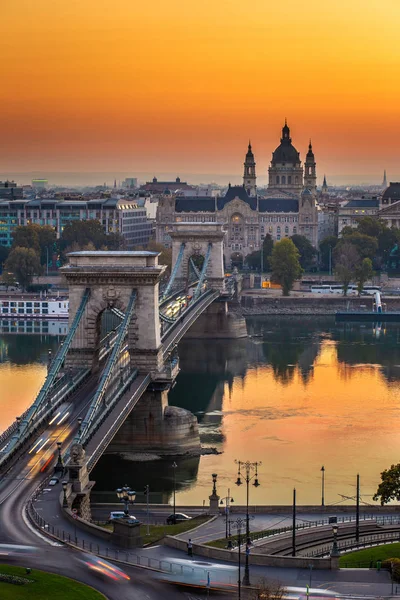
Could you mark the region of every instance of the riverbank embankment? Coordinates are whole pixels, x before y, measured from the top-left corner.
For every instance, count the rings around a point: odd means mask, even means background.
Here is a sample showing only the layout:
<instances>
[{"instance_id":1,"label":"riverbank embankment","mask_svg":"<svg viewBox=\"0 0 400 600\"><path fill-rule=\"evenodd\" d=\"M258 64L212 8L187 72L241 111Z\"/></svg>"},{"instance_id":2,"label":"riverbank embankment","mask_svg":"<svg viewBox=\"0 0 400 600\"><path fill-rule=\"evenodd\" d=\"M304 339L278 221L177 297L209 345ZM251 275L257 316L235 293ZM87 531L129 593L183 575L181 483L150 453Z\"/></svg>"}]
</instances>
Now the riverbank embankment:
<instances>
[{"instance_id":1,"label":"riverbank embankment","mask_svg":"<svg viewBox=\"0 0 400 600\"><path fill-rule=\"evenodd\" d=\"M319 295L309 293L293 292L293 295L286 297L270 291L256 290L258 291L247 291L242 294L241 300L241 304L244 316L263 315L334 315L338 312L345 311L374 311L374 296L349 297L337 296L336 297ZM400 297L383 297L382 301L385 311L400 311ZM384 313L381 319L384 320Z\"/></svg>"}]
</instances>

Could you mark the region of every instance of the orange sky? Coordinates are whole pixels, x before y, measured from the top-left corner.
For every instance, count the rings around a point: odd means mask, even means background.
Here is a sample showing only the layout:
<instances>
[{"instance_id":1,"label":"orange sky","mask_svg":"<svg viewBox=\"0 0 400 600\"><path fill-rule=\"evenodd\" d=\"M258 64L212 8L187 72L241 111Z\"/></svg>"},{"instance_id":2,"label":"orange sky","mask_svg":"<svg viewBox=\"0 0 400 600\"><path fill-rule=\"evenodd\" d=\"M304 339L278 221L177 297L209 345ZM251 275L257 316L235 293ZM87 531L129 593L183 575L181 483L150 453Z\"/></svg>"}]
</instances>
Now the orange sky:
<instances>
[{"instance_id":1,"label":"orange sky","mask_svg":"<svg viewBox=\"0 0 400 600\"><path fill-rule=\"evenodd\" d=\"M258 165L258 176L265 176L272 150L277 145L284 116L288 118L295 144L304 158L309 136L313 139L319 173L343 180L353 173L380 181L385 166L391 179L400 178L400 119L399 42L400 2L396 0L336 0L332 2L287 0L283 2L216 0L150 0L141 3L128 0L3 0L1 6L2 32L0 39L0 118L2 133L0 172L37 170L49 171L109 171L195 173L241 173L247 140L251 136Z\"/></svg>"}]
</instances>

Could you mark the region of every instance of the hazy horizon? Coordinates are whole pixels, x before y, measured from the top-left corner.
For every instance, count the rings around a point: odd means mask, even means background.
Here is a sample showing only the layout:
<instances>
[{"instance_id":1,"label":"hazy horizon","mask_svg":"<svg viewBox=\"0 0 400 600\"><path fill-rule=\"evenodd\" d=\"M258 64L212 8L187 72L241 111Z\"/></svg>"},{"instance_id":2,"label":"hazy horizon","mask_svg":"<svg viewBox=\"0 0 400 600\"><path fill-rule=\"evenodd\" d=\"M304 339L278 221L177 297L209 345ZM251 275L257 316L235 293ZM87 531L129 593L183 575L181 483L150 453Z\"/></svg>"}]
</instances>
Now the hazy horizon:
<instances>
[{"instance_id":1,"label":"hazy horizon","mask_svg":"<svg viewBox=\"0 0 400 600\"><path fill-rule=\"evenodd\" d=\"M49 186L73 186L77 187L101 185L105 182L109 187L113 186L115 178L120 183L127 177L136 177L140 182L151 181L155 175L159 181L174 181L179 176L181 180L194 185L215 183L219 185L238 185L242 184L242 176L237 174L198 173L182 172L139 172L135 173L123 171L112 172L70 171L59 171L55 172L42 170L44 171L10 172L0 172L0 182L6 179L14 180L21 185L30 185L33 178L41 178L48 179ZM382 174L372 174L368 179L364 176L356 174L352 176L327 178L328 185L339 186L362 186L381 185L383 178L383 171ZM268 177L257 177L258 187L265 187L268 183ZM318 178L318 186L322 185L323 175ZM390 177L388 173L387 178L388 182L398 180Z\"/></svg>"}]
</instances>

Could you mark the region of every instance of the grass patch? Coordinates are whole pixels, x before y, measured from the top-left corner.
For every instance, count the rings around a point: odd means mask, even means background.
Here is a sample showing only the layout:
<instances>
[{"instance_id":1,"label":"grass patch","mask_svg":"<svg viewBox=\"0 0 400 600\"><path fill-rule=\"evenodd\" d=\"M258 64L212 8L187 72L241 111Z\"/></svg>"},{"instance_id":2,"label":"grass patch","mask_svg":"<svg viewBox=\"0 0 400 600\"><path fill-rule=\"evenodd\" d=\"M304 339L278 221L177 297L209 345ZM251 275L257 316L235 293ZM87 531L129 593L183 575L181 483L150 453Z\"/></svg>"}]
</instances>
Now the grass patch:
<instances>
[{"instance_id":1,"label":"grass patch","mask_svg":"<svg viewBox=\"0 0 400 600\"><path fill-rule=\"evenodd\" d=\"M149 530L149 535L146 535L147 527L144 523L141 527L141 533L144 544L151 544L161 540L161 539L167 535L177 535L191 530L208 521L212 518L208 515L201 515L189 520L178 523L174 525L150 525Z\"/></svg>"},{"instance_id":2,"label":"grass patch","mask_svg":"<svg viewBox=\"0 0 400 600\"><path fill-rule=\"evenodd\" d=\"M392 558L400 558L400 543L393 543L373 547L356 551L343 555L339 559L339 567L344 568L370 568L368 567L376 568L376 562Z\"/></svg>"},{"instance_id":3,"label":"grass patch","mask_svg":"<svg viewBox=\"0 0 400 600\"><path fill-rule=\"evenodd\" d=\"M27 576L25 569L21 567L6 565L0 565L0 573L16 576L31 580L31 582L24 585L16 585L0 581L0 596L1 600L35 600L104 600L104 596L93 589L66 577L44 572L33 568L30 574Z\"/></svg>"},{"instance_id":4,"label":"grass patch","mask_svg":"<svg viewBox=\"0 0 400 600\"><path fill-rule=\"evenodd\" d=\"M178 523L175 525L160 524L162 525L150 525L149 530L149 535L146 535L147 531L146 523L141 525L141 536L144 544L153 544L163 539L167 535L177 535L189 531L206 522L213 518L208 515L200 515L189 520ZM113 525L111 523L102 525L103 528L113 531Z\"/></svg>"}]
</instances>

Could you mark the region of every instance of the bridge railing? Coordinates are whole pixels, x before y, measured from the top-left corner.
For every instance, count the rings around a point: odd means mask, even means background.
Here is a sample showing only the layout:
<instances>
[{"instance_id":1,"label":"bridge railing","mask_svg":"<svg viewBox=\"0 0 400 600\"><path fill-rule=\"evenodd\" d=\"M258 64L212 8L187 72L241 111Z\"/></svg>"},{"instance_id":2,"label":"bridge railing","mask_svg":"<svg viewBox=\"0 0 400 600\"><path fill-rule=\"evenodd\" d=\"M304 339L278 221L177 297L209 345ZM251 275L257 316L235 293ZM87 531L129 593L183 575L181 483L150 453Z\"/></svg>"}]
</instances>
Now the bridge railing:
<instances>
[{"instance_id":1,"label":"bridge railing","mask_svg":"<svg viewBox=\"0 0 400 600\"><path fill-rule=\"evenodd\" d=\"M2 449L3 451L0 457L0 468L7 464L15 455L29 443L31 437L40 430L40 428L46 425L49 419L57 408L71 396L87 379L90 375L90 369L85 370L80 370L77 374L73 376L69 383L65 382L64 386L60 389L52 401L41 407L40 411L37 412L35 420L31 421L28 427L25 431L24 436L18 437L17 441L8 452L7 438L3 439L3 444L5 443L6 447Z\"/></svg>"},{"instance_id":2,"label":"bridge railing","mask_svg":"<svg viewBox=\"0 0 400 600\"><path fill-rule=\"evenodd\" d=\"M195 320L204 310L203 304L206 298L208 298L212 301L220 296L220 292L212 289L206 289L197 299L192 301L185 311L181 313L180 317L176 321L163 331L161 339L165 342L170 334L182 324L192 324ZM170 350L175 343L175 337L173 340L169 342L167 348L164 349L164 353Z\"/></svg>"},{"instance_id":3,"label":"bridge railing","mask_svg":"<svg viewBox=\"0 0 400 600\"><path fill-rule=\"evenodd\" d=\"M115 373L114 369L118 364L118 360L121 348L125 338L136 301L136 291L133 289L124 318L118 330L118 335L113 348L103 372L97 389L84 420L82 424L81 432L76 441L80 443L87 439L88 435L95 420L104 398L108 387Z\"/></svg>"},{"instance_id":4,"label":"bridge railing","mask_svg":"<svg viewBox=\"0 0 400 600\"><path fill-rule=\"evenodd\" d=\"M91 454L87 464L88 471L91 471L103 453L105 448L111 441L118 430L151 382L151 377L150 373L145 376L139 385L118 413L112 426L107 431ZM97 425L96 432L104 422L119 399L119 396L112 405L109 406L109 410L103 414ZM124 388L121 392L120 397L124 395L132 382L138 377L137 372L132 374L132 381L127 381ZM91 436L94 437L95 430Z\"/></svg>"}]
</instances>

